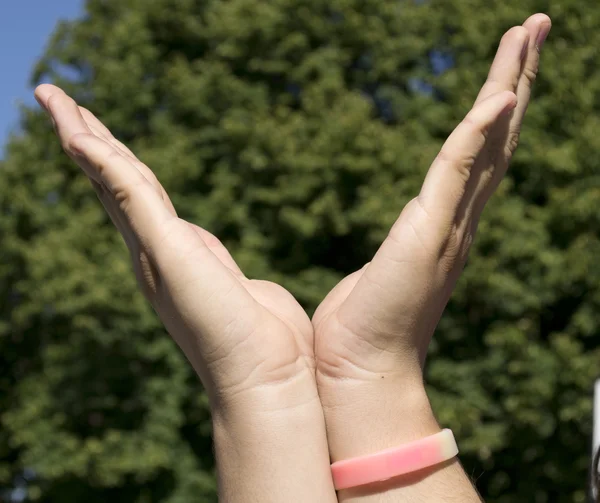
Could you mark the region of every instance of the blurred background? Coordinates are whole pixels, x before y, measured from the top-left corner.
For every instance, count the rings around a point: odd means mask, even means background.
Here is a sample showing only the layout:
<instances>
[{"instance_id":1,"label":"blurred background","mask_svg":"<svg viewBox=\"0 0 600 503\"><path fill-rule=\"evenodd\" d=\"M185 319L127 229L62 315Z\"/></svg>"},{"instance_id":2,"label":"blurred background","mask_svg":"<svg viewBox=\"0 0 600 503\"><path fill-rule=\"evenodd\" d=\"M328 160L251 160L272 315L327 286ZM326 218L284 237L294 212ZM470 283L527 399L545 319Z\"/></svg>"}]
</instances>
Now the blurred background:
<instances>
[{"instance_id":1,"label":"blurred background","mask_svg":"<svg viewBox=\"0 0 600 503\"><path fill-rule=\"evenodd\" d=\"M82 0L3 2L0 8L1 61L0 137L4 147L0 167L0 502L88 502L182 503L216 501L209 412L199 381L137 290L125 246L110 224L87 181L61 151L48 120L32 102L32 85L54 81L93 111L157 173L183 217L209 229L223 240L248 276L281 281L310 312L337 280L368 262L405 203L417 194L425 172L445 138L468 110L484 80L502 33L536 11L549 13L555 25L542 51L541 68L517 153L507 177L484 213L468 265L437 330L428 361L427 382L438 420L457 434L465 467L488 502L585 502L589 468L593 381L600 373L600 3L571 0Z\"/></svg>"}]
</instances>

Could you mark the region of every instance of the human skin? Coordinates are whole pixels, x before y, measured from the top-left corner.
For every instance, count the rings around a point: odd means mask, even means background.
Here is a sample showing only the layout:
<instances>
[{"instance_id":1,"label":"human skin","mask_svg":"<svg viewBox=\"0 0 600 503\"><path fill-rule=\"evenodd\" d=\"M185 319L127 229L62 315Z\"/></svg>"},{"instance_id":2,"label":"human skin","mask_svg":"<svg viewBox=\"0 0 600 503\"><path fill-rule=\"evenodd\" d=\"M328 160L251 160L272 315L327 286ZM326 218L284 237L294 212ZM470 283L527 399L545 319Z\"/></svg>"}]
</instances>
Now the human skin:
<instances>
[{"instance_id":1,"label":"human skin","mask_svg":"<svg viewBox=\"0 0 600 503\"><path fill-rule=\"evenodd\" d=\"M548 18L539 14L529 19L523 28L511 30L503 40L488 80L467 119L456 129L432 165L420 195L407 206L372 262L340 283L326 298L311 321L287 290L271 282L246 278L222 243L209 232L179 218L165 191L149 168L111 134L97 118L52 84L36 88L36 99L50 115L65 152L81 167L128 247L140 288L199 376L209 397L212 412L220 496L226 502L336 502L329 468L330 456L333 461L371 452L439 431L422 385L422 369L430 337L464 263L481 210L502 177L517 143L518 133L537 66L536 40ZM338 493L340 501L475 501L478 496L456 460L413 477ZM526 38L529 46L522 70L520 53Z\"/></svg>"},{"instance_id":2,"label":"human skin","mask_svg":"<svg viewBox=\"0 0 600 503\"><path fill-rule=\"evenodd\" d=\"M527 19L523 25L509 30L502 39L488 76L470 112L447 140L428 172L420 193L405 207L371 262L339 283L328 295L314 314L316 367L317 384L325 416L329 446L332 462L366 454L408 442L440 431L428 400L423 382L423 367L431 337L466 261L482 210L506 172L517 145L522 122L529 102L531 88L538 70L539 52L552 24L545 14L536 14ZM456 459L435 468L385 482L338 492L339 501L346 503L399 502L462 502L481 500Z\"/></svg>"},{"instance_id":3,"label":"human skin","mask_svg":"<svg viewBox=\"0 0 600 503\"><path fill-rule=\"evenodd\" d=\"M336 498L331 479L324 421L314 376L313 329L310 320L302 308L286 290L274 283L246 278L221 242L209 232L179 218L167 194L152 172L89 111L80 107L60 89L51 85L41 85L35 90L36 99L50 115L64 150L85 172L105 209L127 244L140 288L199 376L209 396L213 425L220 500L228 502L335 502Z\"/></svg>"}]
</instances>

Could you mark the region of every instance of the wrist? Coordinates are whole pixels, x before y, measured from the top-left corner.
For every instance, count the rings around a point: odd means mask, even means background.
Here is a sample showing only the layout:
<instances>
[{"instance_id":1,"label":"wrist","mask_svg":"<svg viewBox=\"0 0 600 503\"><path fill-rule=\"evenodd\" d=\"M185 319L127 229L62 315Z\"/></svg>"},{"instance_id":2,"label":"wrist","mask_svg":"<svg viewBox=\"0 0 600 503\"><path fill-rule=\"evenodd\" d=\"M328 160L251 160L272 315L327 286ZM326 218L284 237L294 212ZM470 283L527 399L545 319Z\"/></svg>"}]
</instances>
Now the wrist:
<instances>
[{"instance_id":1,"label":"wrist","mask_svg":"<svg viewBox=\"0 0 600 503\"><path fill-rule=\"evenodd\" d=\"M319 386L332 462L365 455L423 438L441 431L434 415L424 387L422 383L409 385L405 382L389 380L386 382L338 382L337 386Z\"/></svg>"},{"instance_id":2,"label":"wrist","mask_svg":"<svg viewBox=\"0 0 600 503\"><path fill-rule=\"evenodd\" d=\"M296 410L305 410L317 408L322 417L322 413L314 373L311 368L307 367L290 377L282 380L242 387L214 390L208 394L213 424L217 426L233 425L240 421L245 422L256 420L262 420L266 417L273 417L291 415Z\"/></svg>"},{"instance_id":3,"label":"wrist","mask_svg":"<svg viewBox=\"0 0 600 503\"><path fill-rule=\"evenodd\" d=\"M250 408L237 408L233 410L229 409L226 414L218 413L212 413L213 436L217 458L221 452L227 455L233 445L237 456L246 457L250 460L256 457L278 455L298 443L299 435L317 430L325 433L324 420L320 403L316 400L300 404L292 408L272 408L268 405L263 408L264 402L258 401Z\"/></svg>"},{"instance_id":4,"label":"wrist","mask_svg":"<svg viewBox=\"0 0 600 503\"><path fill-rule=\"evenodd\" d=\"M376 381L328 381L326 385L320 382L319 391L322 401L331 461L335 462L371 454L427 437L442 431L436 420L422 382L406 378L390 379L386 378L381 381L389 381L384 384ZM338 491L338 501L346 503L376 503L406 501L424 502L428 501L481 502L479 496L460 465L456 457L441 464L385 481Z\"/></svg>"},{"instance_id":5,"label":"wrist","mask_svg":"<svg viewBox=\"0 0 600 503\"><path fill-rule=\"evenodd\" d=\"M315 385L310 386L303 386L298 383L287 383L269 386L265 388L255 388L233 396L221 397L216 401L211 401L211 414L213 426L216 435L220 433L229 437L238 436L251 439L262 435L273 428L285 429L303 420L314 419L324 424L323 413Z\"/></svg>"},{"instance_id":6,"label":"wrist","mask_svg":"<svg viewBox=\"0 0 600 503\"><path fill-rule=\"evenodd\" d=\"M333 503L337 501L331 476L323 413L315 385L311 397L306 390L292 386L286 386L276 389L262 390L227 403L213 412L213 433L220 499L231 502L261 501L266 503L283 501L296 502L314 501Z\"/></svg>"},{"instance_id":7,"label":"wrist","mask_svg":"<svg viewBox=\"0 0 600 503\"><path fill-rule=\"evenodd\" d=\"M277 461L286 451L291 452L297 449L300 436L307 430L311 433L314 429L322 432L324 449L323 454L328 458L326 446L323 414L314 379L307 372L297 378L263 386L253 386L234 393L223 392L211 398L211 413L215 451L219 472L235 473L243 466L252 469L262 466L268 466L272 460Z\"/></svg>"}]
</instances>

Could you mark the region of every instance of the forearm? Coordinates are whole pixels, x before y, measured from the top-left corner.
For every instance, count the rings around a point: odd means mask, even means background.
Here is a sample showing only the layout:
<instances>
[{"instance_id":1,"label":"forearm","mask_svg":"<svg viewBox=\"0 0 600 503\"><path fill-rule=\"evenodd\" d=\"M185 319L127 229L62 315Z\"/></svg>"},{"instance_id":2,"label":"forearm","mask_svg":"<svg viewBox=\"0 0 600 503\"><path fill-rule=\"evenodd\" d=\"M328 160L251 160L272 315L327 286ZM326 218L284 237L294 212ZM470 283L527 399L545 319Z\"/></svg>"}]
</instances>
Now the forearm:
<instances>
[{"instance_id":1,"label":"forearm","mask_svg":"<svg viewBox=\"0 0 600 503\"><path fill-rule=\"evenodd\" d=\"M247 503L316 502L331 503L337 501L331 478L323 412L316 391L310 396L298 388L294 382L264 390L258 390L223 408L213 410L214 438L219 490L219 501L227 503Z\"/></svg>"},{"instance_id":2,"label":"forearm","mask_svg":"<svg viewBox=\"0 0 600 503\"><path fill-rule=\"evenodd\" d=\"M330 453L333 462L376 452L428 436L441 431L435 419L424 390L417 388L409 390L402 383L372 381L368 383L341 383L342 390L336 394L331 386L323 397ZM440 502L455 503L480 503L481 499L456 458L445 463L410 474L394 478L384 482L338 491L338 498L341 503L397 503L402 502L421 503ZM353 400L344 400L344 396L354 396Z\"/></svg>"}]
</instances>

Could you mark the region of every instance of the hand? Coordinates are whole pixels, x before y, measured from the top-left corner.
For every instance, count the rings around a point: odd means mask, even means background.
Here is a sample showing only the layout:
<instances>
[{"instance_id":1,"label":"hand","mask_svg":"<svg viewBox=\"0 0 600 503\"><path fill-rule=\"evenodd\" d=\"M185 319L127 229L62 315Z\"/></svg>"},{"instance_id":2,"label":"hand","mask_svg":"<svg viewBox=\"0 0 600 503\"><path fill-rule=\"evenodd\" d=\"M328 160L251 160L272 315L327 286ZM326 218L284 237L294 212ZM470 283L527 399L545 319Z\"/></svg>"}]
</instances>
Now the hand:
<instances>
[{"instance_id":1,"label":"hand","mask_svg":"<svg viewBox=\"0 0 600 503\"><path fill-rule=\"evenodd\" d=\"M511 28L503 37L488 77L472 109L447 140L428 172L420 194L406 206L371 262L339 283L324 300L313 316L318 385L326 421L331 456L334 461L374 451L440 431L430 409L423 385L423 366L430 339L465 263L483 208L503 177L518 143L519 134L538 66L539 50L550 28L550 18L538 13L529 18L522 27ZM467 501L476 494L458 500Z\"/></svg>"},{"instance_id":2,"label":"hand","mask_svg":"<svg viewBox=\"0 0 600 503\"><path fill-rule=\"evenodd\" d=\"M139 285L169 332L198 373L208 393L214 420L218 464L227 482L221 484L222 497L228 501L291 501L288 494L296 494L297 501L327 501L335 496L331 484L323 418L314 379L313 332L310 320L295 299L280 286L270 282L247 279L220 241L209 232L178 217L168 196L153 173L90 112L80 107L59 88L43 84L36 91L36 99L51 116L65 151L87 174L100 200L128 246ZM289 470L295 466L294 480L281 476L281 496L271 479L282 466ZM220 453L235 453L219 463ZM245 488L241 493L233 488L241 485ZM286 463L280 461L284 452Z\"/></svg>"}]
</instances>

